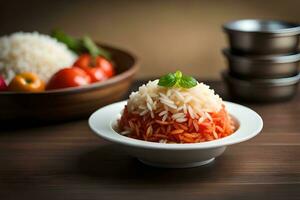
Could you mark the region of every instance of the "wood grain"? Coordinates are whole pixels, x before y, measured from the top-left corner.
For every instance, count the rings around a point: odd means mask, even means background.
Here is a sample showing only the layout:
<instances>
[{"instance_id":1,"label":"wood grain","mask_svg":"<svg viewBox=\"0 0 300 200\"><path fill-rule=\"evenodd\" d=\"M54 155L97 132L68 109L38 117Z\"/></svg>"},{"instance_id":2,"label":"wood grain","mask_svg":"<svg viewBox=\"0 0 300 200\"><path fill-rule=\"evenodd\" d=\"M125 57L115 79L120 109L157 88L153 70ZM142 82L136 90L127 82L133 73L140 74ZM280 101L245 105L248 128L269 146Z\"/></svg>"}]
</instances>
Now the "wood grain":
<instances>
[{"instance_id":1,"label":"wood grain","mask_svg":"<svg viewBox=\"0 0 300 200\"><path fill-rule=\"evenodd\" d=\"M15 124L14 128L1 130L0 139L0 199L132 199L209 199L300 199L300 130L299 126L300 118L300 108L299 103L300 97L299 92L292 101L273 104L246 104L261 114L264 120L264 128L262 133L252 140L236 145L231 146L212 164L202 167L186 169L159 169L146 166L118 150L118 146L113 145L95 136L89 129L86 120L82 120L58 124L21 128ZM209 82L216 91L226 98L226 93L221 82ZM131 89L135 89L142 82L137 80Z\"/></svg>"}]
</instances>

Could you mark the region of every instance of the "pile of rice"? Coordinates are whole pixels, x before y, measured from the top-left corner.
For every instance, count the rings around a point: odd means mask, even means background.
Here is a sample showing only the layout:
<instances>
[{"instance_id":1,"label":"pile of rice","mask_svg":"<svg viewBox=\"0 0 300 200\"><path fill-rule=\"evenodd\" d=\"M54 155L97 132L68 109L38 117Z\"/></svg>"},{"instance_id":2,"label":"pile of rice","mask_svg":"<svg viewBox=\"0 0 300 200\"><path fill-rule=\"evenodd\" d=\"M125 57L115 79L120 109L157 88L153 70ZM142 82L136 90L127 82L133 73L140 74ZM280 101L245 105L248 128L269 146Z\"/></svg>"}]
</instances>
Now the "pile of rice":
<instances>
[{"instance_id":1,"label":"pile of rice","mask_svg":"<svg viewBox=\"0 0 300 200\"><path fill-rule=\"evenodd\" d=\"M158 80L153 81L149 81L146 85L142 85L137 92L133 92L130 96L126 106L119 121L119 127L121 134L135 138L150 141L168 143L190 143L214 140L232 134L234 130L234 125L224 106L222 99L208 86L202 83L198 83L195 87L188 89L175 87L171 88L162 87L158 85Z\"/></svg>"},{"instance_id":2,"label":"pile of rice","mask_svg":"<svg viewBox=\"0 0 300 200\"><path fill-rule=\"evenodd\" d=\"M47 35L40 34L36 32L30 33L18 32L8 36L4 36L0 38L0 74L9 82L16 74L24 72L32 72L38 74L41 79L48 81L51 76L56 72L62 68L72 66L76 58L75 54L74 54L67 48L65 44L59 42L55 39Z\"/></svg>"}]
</instances>

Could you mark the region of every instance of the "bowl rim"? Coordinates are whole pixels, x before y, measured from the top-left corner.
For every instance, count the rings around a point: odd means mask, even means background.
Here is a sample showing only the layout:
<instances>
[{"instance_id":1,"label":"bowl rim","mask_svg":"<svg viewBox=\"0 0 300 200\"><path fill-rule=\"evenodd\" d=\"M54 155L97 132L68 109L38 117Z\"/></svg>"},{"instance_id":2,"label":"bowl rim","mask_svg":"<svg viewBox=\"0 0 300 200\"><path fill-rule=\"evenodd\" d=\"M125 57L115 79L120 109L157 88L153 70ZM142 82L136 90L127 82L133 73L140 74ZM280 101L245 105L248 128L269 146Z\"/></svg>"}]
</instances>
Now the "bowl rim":
<instances>
[{"instance_id":1,"label":"bowl rim","mask_svg":"<svg viewBox=\"0 0 300 200\"><path fill-rule=\"evenodd\" d=\"M131 51L132 50L129 51L125 49L116 47L109 45L104 44L100 44L100 46L106 48L121 52L132 59L133 60L133 64L126 70L102 82L100 82L90 83L90 84L77 87L72 87L57 89L51 90L47 90L40 92L24 92L4 91L0 92L0 98L2 94L3 95L43 95L54 94L52 95L59 94L68 94L73 93L86 92L91 90L103 88L117 83L122 81L129 77L133 76L138 70L139 68L139 61L137 58L136 54Z\"/></svg>"},{"instance_id":2,"label":"bowl rim","mask_svg":"<svg viewBox=\"0 0 300 200\"><path fill-rule=\"evenodd\" d=\"M166 144L153 142L149 142L135 139L124 136L118 133L113 129L112 125L117 119L117 117L126 104L127 100L124 101L118 102L101 108L94 112L89 118L88 123L91 130L98 136L114 143L138 148L149 149L179 150L185 150L208 149L222 147L242 142L250 139L254 137L262 131L263 125L263 121L261 117L254 111L247 107L235 103L224 101L225 106L233 110L241 110L239 114L235 113L229 113L235 117L239 123L239 127L232 135L219 139L211 141L198 143L188 144ZM247 117L253 121L257 122L256 127L248 125L248 133L242 137L243 131L247 131L247 123L244 122ZM100 120L97 118L102 115L106 116ZM249 130L250 126L253 130L250 134ZM246 114L246 117L241 118L241 116ZM102 130L101 130L96 126L100 126Z\"/></svg>"},{"instance_id":3,"label":"bowl rim","mask_svg":"<svg viewBox=\"0 0 300 200\"><path fill-rule=\"evenodd\" d=\"M299 62L300 60L300 52L294 53L295 54L277 55L262 55L258 56L248 55L239 55L234 53L228 48L224 48L223 50L222 48L222 53L229 59L233 59L239 61L254 62L258 62L277 63L288 63Z\"/></svg>"},{"instance_id":4,"label":"bowl rim","mask_svg":"<svg viewBox=\"0 0 300 200\"><path fill-rule=\"evenodd\" d=\"M240 20L236 20L230 21L222 25L223 30L226 32L231 32L250 33L267 34L271 34L279 36L289 36L296 35L300 34L300 24L294 22L290 22L282 20L272 19L238 19ZM239 23L244 23L246 22L254 22L259 24L264 23L270 23L285 24L291 26L291 28L282 28L275 30L243 30L239 28L234 27L233 25Z\"/></svg>"},{"instance_id":5,"label":"bowl rim","mask_svg":"<svg viewBox=\"0 0 300 200\"><path fill-rule=\"evenodd\" d=\"M222 77L225 79L227 79L230 81L236 82L236 83L245 85L268 86L290 86L296 84L298 84L300 79L300 72L294 76L282 78L263 79L254 79L248 80L244 79L240 79L231 75L228 70L224 70L222 73Z\"/></svg>"}]
</instances>

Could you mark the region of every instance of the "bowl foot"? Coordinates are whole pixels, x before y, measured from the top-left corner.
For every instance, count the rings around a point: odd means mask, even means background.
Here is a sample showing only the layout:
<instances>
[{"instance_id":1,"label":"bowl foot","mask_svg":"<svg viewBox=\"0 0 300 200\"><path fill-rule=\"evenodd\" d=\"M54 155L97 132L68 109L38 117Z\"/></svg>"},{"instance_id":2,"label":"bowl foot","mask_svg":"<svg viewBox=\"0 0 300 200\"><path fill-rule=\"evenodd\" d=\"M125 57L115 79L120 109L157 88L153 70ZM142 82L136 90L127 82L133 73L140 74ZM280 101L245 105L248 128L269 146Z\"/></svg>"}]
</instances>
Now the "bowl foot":
<instances>
[{"instance_id":1,"label":"bowl foot","mask_svg":"<svg viewBox=\"0 0 300 200\"><path fill-rule=\"evenodd\" d=\"M138 158L138 160L144 164L155 167L164 168L187 168L196 167L200 166L205 165L212 162L216 158L212 158L208 160L198 162L184 163L162 163L149 161L141 159Z\"/></svg>"}]
</instances>

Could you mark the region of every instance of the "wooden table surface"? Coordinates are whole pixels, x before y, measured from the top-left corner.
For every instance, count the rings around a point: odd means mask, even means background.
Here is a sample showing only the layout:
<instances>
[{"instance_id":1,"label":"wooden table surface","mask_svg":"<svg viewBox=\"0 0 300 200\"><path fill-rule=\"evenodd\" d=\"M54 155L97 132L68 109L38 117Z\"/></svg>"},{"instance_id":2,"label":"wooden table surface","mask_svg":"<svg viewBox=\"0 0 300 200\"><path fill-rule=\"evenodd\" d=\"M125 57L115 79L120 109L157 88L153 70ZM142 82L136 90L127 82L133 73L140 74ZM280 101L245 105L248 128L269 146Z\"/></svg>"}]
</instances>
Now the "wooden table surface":
<instances>
[{"instance_id":1,"label":"wooden table surface","mask_svg":"<svg viewBox=\"0 0 300 200\"><path fill-rule=\"evenodd\" d=\"M128 199L132 200L139 199L207 199L300 199L300 92L293 100L286 102L266 105L246 104L260 114L264 121L264 127L262 133L250 141L228 147L224 154L216 159L214 163L202 167L185 169L162 169L149 167L142 164L135 159L118 150L118 146L112 144L94 135L89 129L86 119L82 120L51 125L11 130L0 130L0 200L17 199L50 199L54 200L67 199ZM210 82L211 86L219 93L226 97L222 82ZM141 81L137 81L132 88L136 89Z\"/></svg>"}]
</instances>

